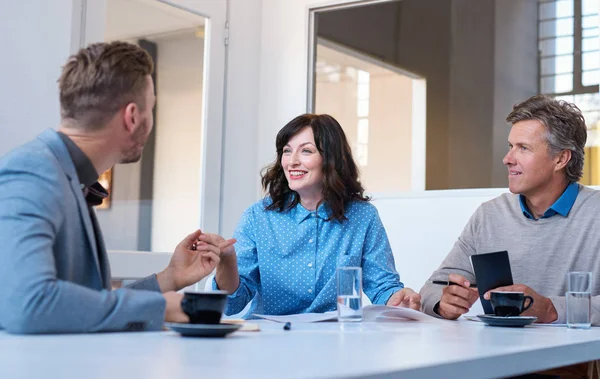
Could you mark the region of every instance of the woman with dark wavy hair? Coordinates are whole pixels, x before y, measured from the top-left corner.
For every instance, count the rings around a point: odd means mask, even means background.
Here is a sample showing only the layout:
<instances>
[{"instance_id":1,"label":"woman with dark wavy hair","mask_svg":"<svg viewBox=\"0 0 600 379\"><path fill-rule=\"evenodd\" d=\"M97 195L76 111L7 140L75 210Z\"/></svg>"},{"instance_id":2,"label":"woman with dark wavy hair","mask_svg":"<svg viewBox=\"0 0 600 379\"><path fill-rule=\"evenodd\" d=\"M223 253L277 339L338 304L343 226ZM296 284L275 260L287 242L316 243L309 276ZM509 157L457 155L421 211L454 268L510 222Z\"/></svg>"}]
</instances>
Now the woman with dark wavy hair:
<instances>
[{"instance_id":1,"label":"woman with dark wavy hair","mask_svg":"<svg viewBox=\"0 0 600 379\"><path fill-rule=\"evenodd\" d=\"M358 266L363 268L363 289L373 304L403 305L416 309L420 309L420 295L403 286L395 269L394 259L386 233L375 207L369 203L358 177L358 171L345 135L339 123L329 115L304 114L295 118L280 130L276 139L277 158L265 171L262 177L262 185L268 196L249 207L243 215L234 236L236 244L222 250L212 288L229 291L230 295L225 313L229 315L241 312L250 301L254 300L248 315L255 313L279 315L336 310L336 268L343 266ZM200 237L198 244L209 243L218 245L224 240L216 235L204 235Z\"/></svg>"}]
</instances>

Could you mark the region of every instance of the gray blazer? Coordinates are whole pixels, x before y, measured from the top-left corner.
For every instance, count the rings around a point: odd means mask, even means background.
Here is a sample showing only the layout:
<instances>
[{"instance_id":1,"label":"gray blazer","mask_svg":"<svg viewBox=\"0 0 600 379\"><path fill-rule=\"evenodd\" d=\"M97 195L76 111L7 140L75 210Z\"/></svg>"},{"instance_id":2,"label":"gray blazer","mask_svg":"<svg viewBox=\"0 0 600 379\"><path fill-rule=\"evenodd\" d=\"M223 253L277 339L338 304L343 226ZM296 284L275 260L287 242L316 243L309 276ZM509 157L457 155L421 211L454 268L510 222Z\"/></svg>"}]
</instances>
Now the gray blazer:
<instances>
[{"instance_id":1,"label":"gray blazer","mask_svg":"<svg viewBox=\"0 0 600 379\"><path fill-rule=\"evenodd\" d=\"M0 327L14 333L54 333L141 330L160 330L164 316L165 302L154 275L126 288L110 291L110 270L103 241L96 241L89 212L74 165L63 142L54 130L47 130L32 141L14 150L0 159Z\"/></svg>"}]
</instances>

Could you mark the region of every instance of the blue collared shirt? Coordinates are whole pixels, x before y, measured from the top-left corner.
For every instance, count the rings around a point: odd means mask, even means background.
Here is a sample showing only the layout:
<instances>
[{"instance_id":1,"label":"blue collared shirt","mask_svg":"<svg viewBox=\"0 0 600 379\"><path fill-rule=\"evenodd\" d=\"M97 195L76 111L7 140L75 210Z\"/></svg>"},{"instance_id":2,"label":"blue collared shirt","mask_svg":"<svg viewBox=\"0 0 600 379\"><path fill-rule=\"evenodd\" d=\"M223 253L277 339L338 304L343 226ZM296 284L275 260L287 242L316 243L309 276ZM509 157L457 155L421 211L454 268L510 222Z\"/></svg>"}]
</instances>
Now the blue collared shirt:
<instances>
[{"instance_id":1,"label":"blue collared shirt","mask_svg":"<svg viewBox=\"0 0 600 379\"><path fill-rule=\"evenodd\" d=\"M571 182L567 187L561 196L554 202L552 206L545 211L541 218L548 218L558 214L563 215L561 216L566 217L570 211L577 197L579 190L579 185L575 182ZM521 208L524 216L531 219L535 220L535 218L530 212L526 204L526 199L524 195L519 195L519 199Z\"/></svg>"},{"instance_id":2,"label":"blue collared shirt","mask_svg":"<svg viewBox=\"0 0 600 379\"><path fill-rule=\"evenodd\" d=\"M240 313L248 303L254 299L246 318L255 313L278 315L331 311L336 309L336 268L343 266L359 266L363 268L363 290L373 304L385 304L391 295L404 287L400 281L387 235L375 207L368 202L354 201L348 204L345 215L348 219L341 222L334 220L328 221L329 207L324 203L315 211L308 211L300 204L287 211L264 210L270 199L266 198L250 206L243 215L234 235L240 281L239 288L229 297L225 314ZM213 280L213 289L219 288Z\"/></svg>"}]
</instances>

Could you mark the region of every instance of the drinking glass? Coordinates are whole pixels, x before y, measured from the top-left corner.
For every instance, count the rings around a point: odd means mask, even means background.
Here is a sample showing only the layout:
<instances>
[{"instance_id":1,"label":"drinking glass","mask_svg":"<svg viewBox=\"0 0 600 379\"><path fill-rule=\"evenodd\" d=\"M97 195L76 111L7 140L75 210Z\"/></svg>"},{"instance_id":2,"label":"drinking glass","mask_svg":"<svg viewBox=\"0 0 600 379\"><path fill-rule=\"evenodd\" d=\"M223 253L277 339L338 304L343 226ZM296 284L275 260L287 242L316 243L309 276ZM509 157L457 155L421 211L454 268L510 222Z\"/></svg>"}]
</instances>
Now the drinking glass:
<instances>
[{"instance_id":1,"label":"drinking glass","mask_svg":"<svg viewBox=\"0 0 600 379\"><path fill-rule=\"evenodd\" d=\"M567 288L566 299L567 327L577 329L587 329L591 327L591 300L592 276L592 272L582 272L578 271L567 273Z\"/></svg>"},{"instance_id":2,"label":"drinking glass","mask_svg":"<svg viewBox=\"0 0 600 379\"><path fill-rule=\"evenodd\" d=\"M355 322L362 321L362 271L361 267L341 267L337 269L337 301L338 321L343 322Z\"/></svg>"}]
</instances>

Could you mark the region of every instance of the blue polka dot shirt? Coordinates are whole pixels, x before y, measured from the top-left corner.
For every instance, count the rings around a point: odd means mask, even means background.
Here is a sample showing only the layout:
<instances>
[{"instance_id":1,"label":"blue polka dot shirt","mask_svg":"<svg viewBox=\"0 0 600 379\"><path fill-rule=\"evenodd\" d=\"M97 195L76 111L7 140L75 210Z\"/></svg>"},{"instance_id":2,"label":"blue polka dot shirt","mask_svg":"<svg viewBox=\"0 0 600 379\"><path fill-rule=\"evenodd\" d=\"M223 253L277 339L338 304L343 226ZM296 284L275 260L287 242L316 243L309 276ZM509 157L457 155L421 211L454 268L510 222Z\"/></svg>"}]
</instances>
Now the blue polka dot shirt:
<instances>
[{"instance_id":1,"label":"blue polka dot shirt","mask_svg":"<svg viewBox=\"0 0 600 379\"><path fill-rule=\"evenodd\" d=\"M327 221L330 210L326 204L321 204L316 211L309 211L299 204L293 208L282 212L264 209L272 201L268 197L250 206L243 215L234 235L240 281L238 289L229 296L225 313L229 315L241 312L251 300L252 304L246 318L255 313L277 315L331 311L336 309L336 268L344 266L361 266L363 270L363 290L373 304L385 304L391 295L404 287L395 268L394 259L386 233L375 207L368 202L356 201L350 202L346 208L346 220L340 222L336 220ZM219 288L213 279L213 289Z\"/></svg>"}]
</instances>

